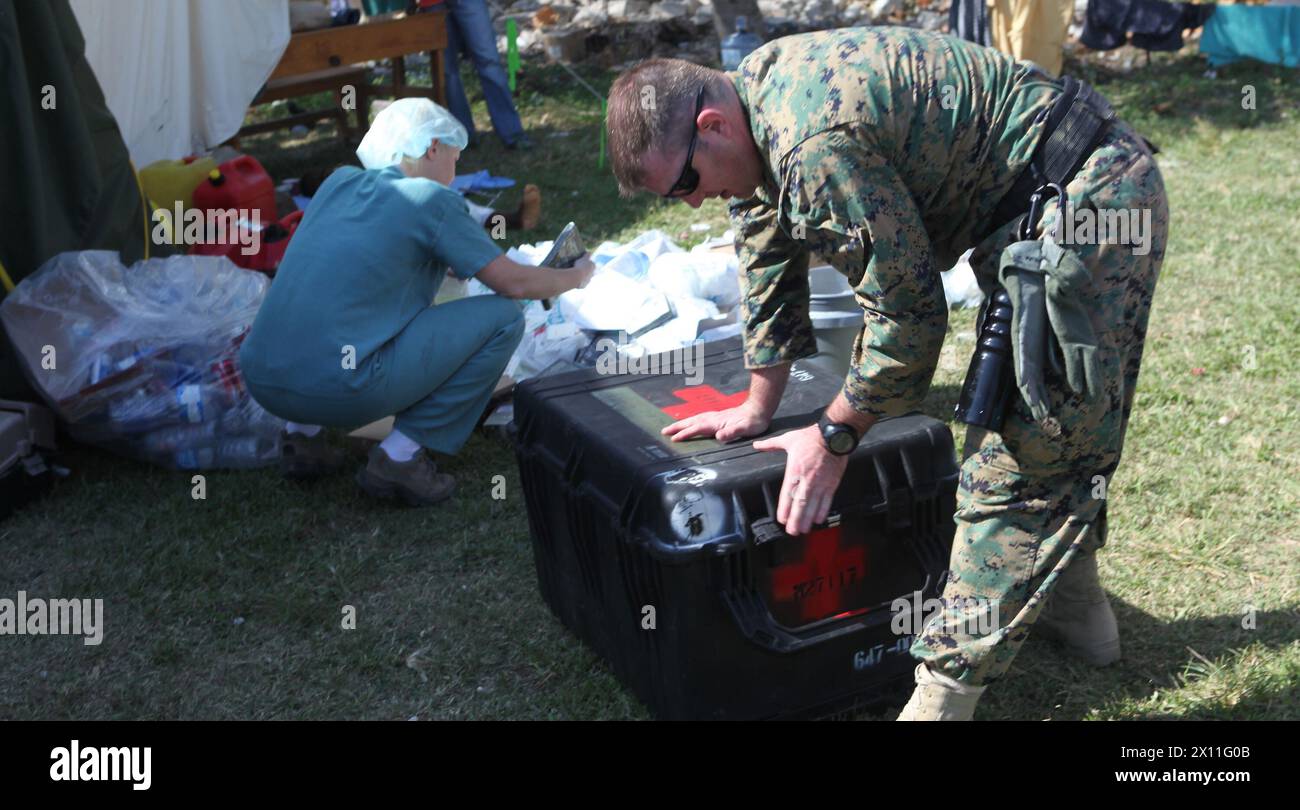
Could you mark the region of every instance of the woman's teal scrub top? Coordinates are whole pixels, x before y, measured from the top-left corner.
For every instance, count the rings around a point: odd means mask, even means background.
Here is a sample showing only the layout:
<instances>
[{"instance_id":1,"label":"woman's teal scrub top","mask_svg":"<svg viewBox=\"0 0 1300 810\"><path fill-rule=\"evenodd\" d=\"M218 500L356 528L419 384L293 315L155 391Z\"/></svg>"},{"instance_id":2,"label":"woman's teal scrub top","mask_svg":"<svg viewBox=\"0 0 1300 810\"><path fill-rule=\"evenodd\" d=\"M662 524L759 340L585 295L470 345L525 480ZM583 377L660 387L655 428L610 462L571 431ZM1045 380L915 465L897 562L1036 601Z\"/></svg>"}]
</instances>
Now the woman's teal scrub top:
<instances>
[{"instance_id":1,"label":"woman's teal scrub top","mask_svg":"<svg viewBox=\"0 0 1300 810\"><path fill-rule=\"evenodd\" d=\"M463 196L443 185L423 178L409 178L396 166L380 170L340 167L319 188L294 235L241 351L241 370L249 380L307 394L329 395L369 387L383 371L368 360L432 303L448 268L466 280L503 253L469 213Z\"/></svg>"}]
</instances>

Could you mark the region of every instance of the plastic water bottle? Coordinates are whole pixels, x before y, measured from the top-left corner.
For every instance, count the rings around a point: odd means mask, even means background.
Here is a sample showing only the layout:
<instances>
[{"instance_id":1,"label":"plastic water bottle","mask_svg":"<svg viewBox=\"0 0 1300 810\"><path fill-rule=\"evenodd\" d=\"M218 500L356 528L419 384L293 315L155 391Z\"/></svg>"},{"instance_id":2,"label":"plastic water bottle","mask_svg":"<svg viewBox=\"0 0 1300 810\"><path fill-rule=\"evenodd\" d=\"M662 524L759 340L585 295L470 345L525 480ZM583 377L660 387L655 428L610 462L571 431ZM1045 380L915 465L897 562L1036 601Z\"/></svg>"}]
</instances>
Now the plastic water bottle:
<instances>
[{"instance_id":1,"label":"plastic water bottle","mask_svg":"<svg viewBox=\"0 0 1300 810\"><path fill-rule=\"evenodd\" d=\"M111 400L108 409L108 418L110 425L115 432L131 433L149 430L150 428L170 422L173 419L166 396L156 386L147 382L128 393Z\"/></svg>"},{"instance_id":2,"label":"plastic water bottle","mask_svg":"<svg viewBox=\"0 0 1300 810\"><path fill-rule=\"evenodd\" d=\"M276 453L275 442L264 438L250 437L221 439L215 446L215 465L223 467L239 468L256 466Z\"/></svg>"},{"instance_id":3,"label":"plastic water bottle","mask_svg":"<svg viewBox=\"0 0 1300 810\"><path fill-rule=\"evenodd\" d=\"M213 447L201 447L182 450L177 452L174 457L177 468L187 470L212 468L215 457Z\"/></svg>"},{"instance_id":4,"label":"plastic water bottle","mask_svg":"<svg viewBox=\"0 0 1300 810\"><path fill-rule=\"evenodd\" d=\"M748 31L748 25L747 18L742 15L735 18L735 31L723 40L721 47L721 58L723 69L727 71L734 71L738 69L741 62L747 55L762 45L762 40L756 35Z\"/></svg>"},{"instance_id":5,"label":"plastic water bottle","mask_svg":"<svg viewBox=\"0 0 1300 810\"><path fill-rule=\"evenodd\" d=\"M217 438L217 422L210 421L202 424L166 427L150 432L143 437L142 442L147 452L153 455L163 455L210 444Z\"/></svg>"},{"instance_id":6,"label":"plastic water bottle","mask_svg":"<svg viewBox=\"0 0 1300 810\"><path fill-rule=\"evenodd\" d=\"M286 425L283 420L267 412L250 397L248 397L235 406L226 410L220 417L220 432L227 435L242 435L269 438L277 438Z\"/></svg>"},{"instance_id":7,"label":"plastic water bottle","mask_svg":"<svg viewBox=\"0 0 1300 810\"><path fill-rule=\"evenodd\" d=\"M189 470L219 467L226 468L249 468L258 466L273 458L277 450L276 443L271 440L252 437L218 439L215 444L179 449L173 456L177 468Z\"/></svg>"},{"instance_id":8,"label":"plastic water bottle","mask_svg":"<svg viewBox=\"0 0 1300 810\"><path fill-rule=\"evenodd\" d=\"M175 412L180 421L197 424L219 417L225 407L224 399L210 386L199 383L187 383L176 386L174 393Z\"/></svg>"},{"instance_id":9,"label":"plastic water bottle","mask_svg":"<svg viewBox=\"0 0 1300 810\"><path fill-rule=\"evenodd\" d=\"M94 385L120 372L125 371L133 366L139 361L153 354L153 350L144 344L127 343L114 346L109 350L96 357L91 365L89 373L89 384Z\"/></svg>"}]
</instances>

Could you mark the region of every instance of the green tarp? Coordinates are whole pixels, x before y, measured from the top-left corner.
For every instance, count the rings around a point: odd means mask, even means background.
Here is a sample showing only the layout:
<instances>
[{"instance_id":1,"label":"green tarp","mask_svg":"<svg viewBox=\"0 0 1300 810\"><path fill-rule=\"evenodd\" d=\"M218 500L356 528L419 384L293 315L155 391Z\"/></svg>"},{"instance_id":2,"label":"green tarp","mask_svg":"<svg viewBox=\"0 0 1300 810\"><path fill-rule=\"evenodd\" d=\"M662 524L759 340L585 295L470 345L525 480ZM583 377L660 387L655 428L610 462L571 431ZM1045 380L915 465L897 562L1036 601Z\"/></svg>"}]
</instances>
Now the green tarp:
<instances>
[{"instance_id":1,"label":"green tarp","mask_svg":"<svg viewBox=\"0 0 1300 810\"><path fill-rule=\"evenodd\" d=\"M106 249L120 252L124 261L131 263L144 257L147 215L123 139L85 55L84 39L67 0L0 0L0 261L15 284L20 282L51 256L69 250ZM35 399L20 370L7 336L0 329L0 398Z\"/></svg>"}]
</instances>

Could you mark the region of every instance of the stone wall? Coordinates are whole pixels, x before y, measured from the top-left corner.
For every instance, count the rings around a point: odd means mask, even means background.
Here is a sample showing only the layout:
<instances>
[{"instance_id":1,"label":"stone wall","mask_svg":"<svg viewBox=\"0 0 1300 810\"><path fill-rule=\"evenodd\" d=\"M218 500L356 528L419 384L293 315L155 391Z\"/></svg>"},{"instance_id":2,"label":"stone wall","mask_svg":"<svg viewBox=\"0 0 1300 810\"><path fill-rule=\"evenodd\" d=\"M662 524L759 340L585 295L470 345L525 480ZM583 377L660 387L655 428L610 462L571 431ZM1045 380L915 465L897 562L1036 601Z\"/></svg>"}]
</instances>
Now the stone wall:
<instances>
[{"instance_id":1,"label":"stone wall","mask_svg":"<svg viewBox=\"0 0 1300 810\"><path fill-rule=\"evenodd\" d=\"M614 69L651 56L671 56L714 65L718 64L720 44L714 27L712 3L708 0L522 0L511 2L489 0L500 38L499 49L505 51L504 29L507 19L515 19L519 32L518 45L525 56L555 59L569 63L586 62ZM765 22L769 39L797 32L855 25L886 24L911 25L933 30L946 30L949 0L758 0L757 4Z\"/></svg>"}]
</instances>

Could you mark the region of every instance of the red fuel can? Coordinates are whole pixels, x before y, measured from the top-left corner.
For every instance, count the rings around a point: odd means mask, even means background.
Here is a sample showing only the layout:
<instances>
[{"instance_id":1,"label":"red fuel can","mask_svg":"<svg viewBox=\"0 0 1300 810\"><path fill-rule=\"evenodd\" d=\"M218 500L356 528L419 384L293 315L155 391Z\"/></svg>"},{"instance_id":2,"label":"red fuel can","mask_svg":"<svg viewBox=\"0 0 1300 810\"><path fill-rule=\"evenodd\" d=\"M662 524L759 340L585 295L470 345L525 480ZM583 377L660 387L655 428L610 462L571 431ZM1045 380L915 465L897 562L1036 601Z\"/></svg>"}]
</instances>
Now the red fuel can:
<instances>
[{"instance_id":1,"label":"red fuel can","mask_svg":"<svg viewBox=\"0 0 1300 810\"><path fill-rule=\"evenodd\" d=\"M260 211L260 222L264 228L276 219L276 209L274 184L270 176L255 158L245 155L225 162L212 172L195 188L193 199L195 207L203 211L236 209L251 212L255 210Z\"/></svg>"},{"instance_id":2,"label":"red fuel can","mask_svg":"<svg viewBox=\"0 0 1300 810\"><path fill-rule=\"evenodd\" d=\"M230 240L224 243L198 244L189 249L192 255L225 256L239 266L274 276L283 258L288 245L303 216L304 211L297 211L276 222L272 222L260 231L258 237L258 249L250 254L244 254L245 246L253 243L247 229L232 235Z\"/></svg>"}]
</instances>

